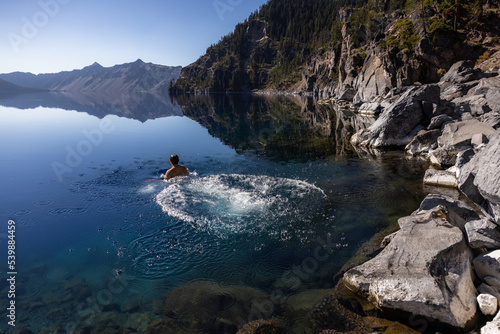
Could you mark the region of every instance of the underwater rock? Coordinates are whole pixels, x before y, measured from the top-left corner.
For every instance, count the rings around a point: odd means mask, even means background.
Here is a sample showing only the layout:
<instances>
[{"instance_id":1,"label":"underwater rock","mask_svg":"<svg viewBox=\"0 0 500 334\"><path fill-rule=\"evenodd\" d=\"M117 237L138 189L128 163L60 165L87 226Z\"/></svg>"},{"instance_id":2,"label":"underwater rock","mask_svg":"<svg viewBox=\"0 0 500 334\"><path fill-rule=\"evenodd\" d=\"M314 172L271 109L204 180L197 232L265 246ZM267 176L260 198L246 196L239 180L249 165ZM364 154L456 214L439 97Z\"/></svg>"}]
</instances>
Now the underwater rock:
<instances>
[{"instance_id":1,"label":"underwater rock","mask_svg":"<svg viewBox=\"0 0 500 334\"><path fill-rule=\"evenodd\" d=\"M367 328L364 324L362 317L342 305L334 294L329 294L311 311L308 317L310 321L313 332L322 332L320 331L334 328L340 332L353 331L361 333L362 332L366 332Z\"/></svg>"},{"instance_id":2,"label":"underwater rock","mask_svg":"<svg viewBox=\"0 0 500 334\"><path fill-rule=\"evenodd\" d=\"M13 334L33 334L35 333L30 330L25 328L19 328L21 329L16 329L12 332L10 333Z\"/></svg>"},{"instance_id":3,"label":"underwater rock","mask_svg":"<svg viewBox=\"0 0 500 334\"><path fill-rule=\"evenodd\" d=\"M74 334L130 334L137 333L137 331L133 329L129 328L125 328L119 325L99 325L93 328L89 327L87 327L79 330Z\"/></svg>"},{"instance_id":4,"label":"underwater rock","mask_svg":"<svg viewBox=\"0 0 500 334\"><path fill-rule=\"evenodd\" d=\"M256 320L247 324L236 333L239 334L284 334L288 333L282 328L275 323L271 321L263 320Z\"/></svg>"},{"instance_id":5,"label":"underwater rock","mask_svg":"<svg viewBox=\"0 0 500 334\"><path fill-rule=\"evenodd\" d=\"M125 325L126 328L130 328L134 329L138 332L143 333L145 333L149 324L151 323L152 319L150 315L146 313L134 313L129 315Z\"/></svg>"},{"instance_id":6,"label":"underwater rock","mask_svg":"<svg viewBox=\"0 0 500 334\"><path fill-rule=\"evenodd\" d=\"M173 289L165 296L164 318L156 321L148 327L146 333L177 333L181 331L194 332L204 331L209 332L235 332L242 326L255 319L269 319L273 313L279 310L283 301L274 299L260 290L248 287L238 286L222 286L216 283L208 281L196 281Z\"/></svg>"}]
</instances>

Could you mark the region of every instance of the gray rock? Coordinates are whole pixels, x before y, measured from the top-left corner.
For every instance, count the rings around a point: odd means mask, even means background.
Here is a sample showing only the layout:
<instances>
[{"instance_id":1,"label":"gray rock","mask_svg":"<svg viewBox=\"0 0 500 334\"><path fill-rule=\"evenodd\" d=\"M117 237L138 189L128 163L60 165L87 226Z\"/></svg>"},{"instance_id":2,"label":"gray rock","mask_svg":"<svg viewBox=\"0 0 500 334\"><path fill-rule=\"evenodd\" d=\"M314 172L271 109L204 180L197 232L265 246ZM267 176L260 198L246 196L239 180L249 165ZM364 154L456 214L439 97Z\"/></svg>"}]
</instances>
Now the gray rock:
<instances>
[{"instance_id":1,"label":"gray rock","mask_svg":"<svg viewBox=\"0 0 500 334\"><path fill-rule=\"evenodd\" d=\"M368 103L364 103L360 106L358 110L358 114L369 116L375 116L381 113L381 107L380 103L376 102L370 102Z\"/></svg>"},{"instance_id":2,"label":"gray rock","mask_svg":"<svg viewBox=\"0 0 500 334\"><path fill-rule=\"evenodd\" d=\"M427 128L428 130L441 129L441 128L445 123L452 122L453 120L453 118L445 114L441 114L443 115L439 115L432 118L431 119L430 123Z\"/></svg>"},{"instance_id":3,"label":"gray rock","mask_svg":"<svg viewBox=\"0 0 500 334\"><path fill-rule=\"evenodd\" d=\"M387 247L373 259L348 271L344 276L344 284L352 290L365 297L379 308L388 311L402 311L435 320L460 328L469 328L474 325L477 310L476 291L474 286L470 251L466 244L462 231L451 223L448 215L439 208L417 212L409 218Z\"/></svg>"},{"instance_id":4,"label":"gray rock","mask_svg":"<svg viewBox=\"0 0 500 334\"><path fill-rule=\"evenodd\" d=\"M494 218L495 223L500 224L500 130L498 130L490 137L490 141L483 150L475 155L461 170L459 180L459 187L470 199L478 204Z\"/></svg>"},{"instance_id":5,"label":"gray rock","mask_svg":"<svg viewBox=\"0 0 500 334\"><path fill-rule=\"evenodd\" d=\"M478 305L481 311L484 315L495 315L497 311L498 307L498 302L496 297L490 294L479 294L477 298Z\"/></svg>"},{"instance_id":6,"label":"gray rock","mask_svg":"<svg viewBox=\"0 0 500 334\"><path fill-rule=\"evenodd\" d=\"M474 95L468 95L468 96L457 98L450 101L459 109L461 113L466 113L470 114L470 118L479 116L489 112L492 110L488 105L488 101L482 96ZM461 118L464 119L464 117Z\"/></svg>"},{"instance_id":7,"label":"gray rock","mask_svg":"<svg viewBox=\"0 0 500 334\"><path fill-rule=\"evenodd\" d=\"M410 155L415 156L425 154L432 150L437 148L437 138L441 135L441 131L437 129L428 131L426 130L421 130L412 140L405 148L405 152Z\"/></svg>"},{"instance_id":8,"label":"gray rock","mask_svg":"<svg viewBox=\"0 0 500 334\"><path fill-rule=\"evenodd\" d=\"M484 108L496 113L500 112L500 76L484 78L479 81L478 85L473 88L469 91L468 95L474 96L480 96L484 98Z\"/></svg>"},{"instance_id":9,"label":"gray rock","mask_svg":"<svg viewBox=\"0 0 500 334\"><path fill-rule=\"evenodd\" d=\"M417 212L423 211L427 211L439 206L449 209L448 216L450 218L449 222L455 226L459 227L463 231L465 231L465 226L466 222L473 220L479 220L480 216L474 209L464 202L447 196L431 194L427 196L422 202Z\"/></svg>"},{"instance_id":10,"label":"gray rock","mask_svg":"<svg viewBox=\"0 0 500 334\"><path fill-rule=\"evenodd\" d=\"M482 71L478 69L474 69L474 62L468 60L460 61L452 65L446 74L441 78L440 82L444 88L447 88L450 84L463 83L470 81L477 80L481 72Z\"/></svg>"},{"instance_id":11,"label":"gray rock","mask_svg":"<svg viewBox=\"0 0 500 334\"><path fill-rule=\"evenodd\" d=\"M495 276L485 276L481 279L488 285L497 290L500 289L500 278Z\"/></svg>"},{"instance_id":12,"label":"gray rock","mask_svg":"<svg viewBox=\"0 0 500 334\"><path fill-rule=\"evenodd\" d=\"M486 144L488 143L488 139L486 135L482 133L476 133L478 134L474 134L471 139L471 143L473 146L477 146L481 145Z\"/></svg>"},{"instance_id":13,"label":"gray rock","mask_svg":"<svg viewBox=\"0 0 500 334\"><path fill-rule=\"evenodd\" d=\"M480 121L490 125L491 126L496 130L500 128L500 113L498 112L491 112L484 115L479 118Z\"/></svg>"},{"instance_id":14,"label":"gray rock","mask_svg":"<svg viewBox=\"0 0 500 334\"><path fill-rule=\"evenodd\" d=\"M500 227L492 222L486 219L476 220L467 222L465 226L468 241L470 247L475 249L482 248L495 249L500 248Z\"/></svg>"},{"instance_id":15,"label":"gray rock","mask_svg":"<svg viewBox=\"0 0 500 334\"><path fill-rule=\"evenodd\" d=\"M381 248L385 248L394 238L398 232L395 232L390 234L386 236L385 236L381 243Z\"/></svg>"},{"instance_id":16,"label":"gray rock","mask_svg":"<svg viewBox=\"0 0 500 334\"><path fill-rule=\"evenodd\" d=\"M455 173L447 170L428 169L425 173L423 181L425 185L429 185L445 187L458 188L458 181Z\"/></svg>"},{"instance_id":17,"label":"gray rock","mask_svg":"<svg viewBox=\"0 0 500 334\"><path fill-rule=\"evenodd\" d=\"M483 293L492 295L496 297L498 302L499 307L500 305L500 292L495 288L485 283L481 283L477 288L478 293Z\"/></svg>"},{"instance_id":18,"label":"gray rock","mask_svg":"<svg viewBox=\"0 0 500 334\"><path fill-rule=\"evenodd\" d=\"M492 321L488 322L487 323L484 327L481 328L481 334L496 334L500 333L500 314L499 312Z\"/></svg>"},{"instance_id":19,"label":"gray rock","mask_svg":"<svg viewBox=\"0 0 500 334\"><path fill-rule=\"evenodd\" d=\"M472 148L470 148L459 152L458 153L456 157L455 168L456 166L459 170L465 166L472 158L476 153Z\"/></svg>"},{"instance_id":20,"label":"gray rock","mask_svg":"<svg viewBox=\"0 0 500 334\"><path fill-rule=\"evenodd\" d=\"M380 116L370 127L355 134L351 139L351 144L368 147L379 147L404 146L409 143L421 128L419 128L420 122L424 119L424 115L421 103L423 100L433 103L439 104L439 87L436 85L426 85L421 87L415 86L408 90L403 94L388 108L384 110Z\"/></svg>"},{"instance_id":21,"label":"gray rock","mask_svg":"<svg viewBox=\"0 0 500 334\"><path fill-rule=\"evenodd\" d=\"M489 125L485 123L480 122L476 120L467 120L459 122L449 123L445 125L442 135L438 139L438 143L439 147L445 147L449 146L454 147L461 147L470 145L472 136L476 134L481 134L490 135L496 131Z\"/></svg>"},{"instance_id":22,"label":"gray rock","mask_svg":"<svg viewBox=\"0 0 500 334\"><path fill-rule=\"evenodd\" d=\"M473 263L476 275L481 279L484 280L485 277L490 276L500 278L500 250L495 250L488 252L484 253L474 258Z\"/></svg>"},{"instance_id":23,"label":"gray rock","mask_svg":"<svg viewBox=\"0 0 500 334\"><path fill-rule=\"evenodd\" d=\"M353 100L356 103L369 101L373 98L381 95L385 95L393 86L390 78L391 76L381 58L376 53L370 53L364 63L365 64L354 80L353 86L358 88Z\"/></svg>"},{"instance_id":24,"label":"gray rock","mask_svg":"<svg viewBox=\"0 0 500 334\"><path fill-rule=\"evenodd\" d=\"M440 147L429 151L428 156L431 163L443 168L450 167L456 164L458 154L461 148L457 148L450 146Z\"/></svg>"}]
</instances>

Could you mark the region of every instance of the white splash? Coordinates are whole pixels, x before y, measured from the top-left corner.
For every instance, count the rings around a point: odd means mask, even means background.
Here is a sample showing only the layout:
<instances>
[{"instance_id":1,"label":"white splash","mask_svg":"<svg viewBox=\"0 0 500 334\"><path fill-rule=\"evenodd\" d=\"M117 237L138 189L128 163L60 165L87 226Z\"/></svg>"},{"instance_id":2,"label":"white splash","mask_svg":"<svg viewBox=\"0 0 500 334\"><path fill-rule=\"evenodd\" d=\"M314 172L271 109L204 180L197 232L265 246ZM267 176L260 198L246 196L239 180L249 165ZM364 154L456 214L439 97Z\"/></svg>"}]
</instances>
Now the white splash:
<instances>
[{"instance_id":1,"label":"white splash","mask_svg":"<svg viewBox=\"0 0 500 334\"><path fill-rule=\"evenodd\" d=\"M287 226L292 226L294 222L311 220L328 202L326 196L322 190L315 186L303 181L276 177L232 174L228 175L224 174L197 178L187 178L172 184L160 192L156 197L156 201L168 215L188 223L199 229L222 236L235 233L252 232L260 232L270 226L286 222Z\"/></svg>"}]
</instances>

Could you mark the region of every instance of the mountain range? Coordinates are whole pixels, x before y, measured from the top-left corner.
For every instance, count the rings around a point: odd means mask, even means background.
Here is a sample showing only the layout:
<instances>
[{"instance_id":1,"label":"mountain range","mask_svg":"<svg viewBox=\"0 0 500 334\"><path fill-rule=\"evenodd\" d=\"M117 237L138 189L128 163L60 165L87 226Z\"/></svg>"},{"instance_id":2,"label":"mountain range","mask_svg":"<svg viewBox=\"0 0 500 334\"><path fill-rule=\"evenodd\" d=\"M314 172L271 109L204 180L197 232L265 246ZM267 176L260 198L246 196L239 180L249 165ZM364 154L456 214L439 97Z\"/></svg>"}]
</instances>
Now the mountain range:
<instances>
[{"instance_id":1,"label":"mountain range","mask_svg":"<svg viewBox=\"0 0 500 334\"><path fill-rule=\"evenodd\" d=\"M118 65L111 67L104 67L97 63L91 65L79 70L67 71L57 73L43 74L36 74L21 72L16 72L5 74L0 74L0 91L7 92L23 92L31 90L61 91L70 92L98 92L102 94L109 94L114 95L129 92L151 92L166 93L171 81L176 79L180 75L181 66L176 67L159 65L144 62L139 59L135 62Z\"/></svg>"}]
</instances>

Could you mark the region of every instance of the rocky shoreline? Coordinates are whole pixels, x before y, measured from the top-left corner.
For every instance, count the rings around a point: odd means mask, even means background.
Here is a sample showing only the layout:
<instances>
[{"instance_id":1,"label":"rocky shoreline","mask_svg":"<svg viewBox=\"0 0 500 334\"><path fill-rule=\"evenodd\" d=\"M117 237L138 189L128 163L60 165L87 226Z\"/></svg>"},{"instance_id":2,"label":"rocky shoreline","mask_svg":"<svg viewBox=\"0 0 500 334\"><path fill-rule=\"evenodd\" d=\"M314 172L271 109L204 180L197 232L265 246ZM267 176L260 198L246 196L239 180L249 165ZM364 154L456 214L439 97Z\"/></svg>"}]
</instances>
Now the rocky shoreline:
<instances>
[{"instance_id":1,"label":"rocky shoreline","mask_svg":"<svg viewBox=\"0 0 500 334\"><path fill-rule=\"evenodd\" d=\"M358 106L357 113L379 114L378 119L369 127L354 134L350 140L353 145L370 149L379 148L404 147L408 155L429 160L433 166L425 173L424 184L457 189L464 196L428 195L417 210L410 216L398 219L400 230L388 236L383 242L384 248L376 257L346 272L343 278L344 285L367 300L383 313L408 319L417 316L434 328L444 328L446 332L465 332L498 333L500 329L500 315L497 311L500 302L500 77L497 69L484 72L474 68L471 62L463 61L453 65L437 84L419 85L391 90L388 94Z\"/></svg>"}]
</instances>

